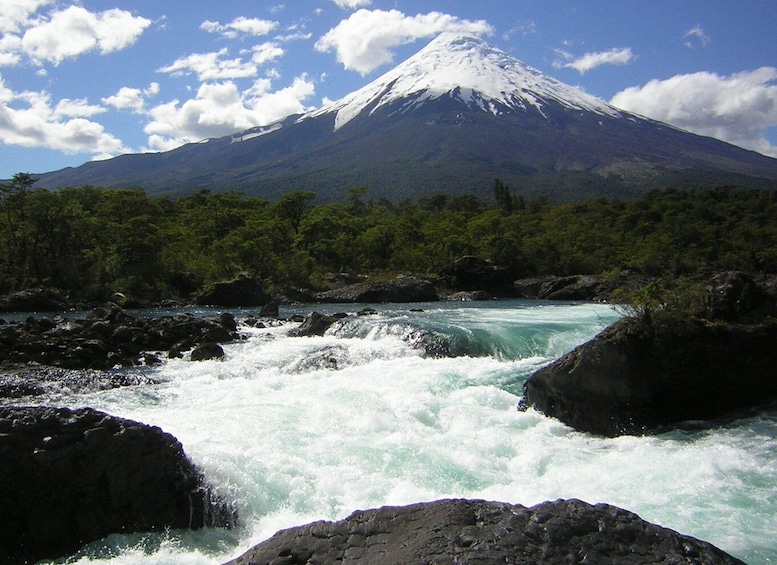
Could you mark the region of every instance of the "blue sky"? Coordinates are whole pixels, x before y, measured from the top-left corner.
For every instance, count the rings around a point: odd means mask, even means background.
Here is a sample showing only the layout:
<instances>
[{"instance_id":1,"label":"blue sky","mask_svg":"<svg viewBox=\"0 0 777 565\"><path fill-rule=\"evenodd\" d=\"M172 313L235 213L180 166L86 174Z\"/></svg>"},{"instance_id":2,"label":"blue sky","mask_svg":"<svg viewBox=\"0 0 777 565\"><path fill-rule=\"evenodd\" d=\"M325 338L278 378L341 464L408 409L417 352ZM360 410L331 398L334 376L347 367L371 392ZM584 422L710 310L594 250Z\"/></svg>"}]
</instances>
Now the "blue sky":
<instances>
[{"instance_id":1,"label":"blue sky","mask_svg":"<svg viewBox=\"0 0 777 565\"><path fill-rule=\"evenodd\" d=\"M187 142L229 134L323 105L366 84L415 52L444 30L474 32L517 58L558 79L623 108L777 157L777 5L774 1L638 0L478 0L277 0L273 1L151 0L0 0L0 179L18 172L45 172L120 153L167 150Z\"/></svg>"}]
</instances>

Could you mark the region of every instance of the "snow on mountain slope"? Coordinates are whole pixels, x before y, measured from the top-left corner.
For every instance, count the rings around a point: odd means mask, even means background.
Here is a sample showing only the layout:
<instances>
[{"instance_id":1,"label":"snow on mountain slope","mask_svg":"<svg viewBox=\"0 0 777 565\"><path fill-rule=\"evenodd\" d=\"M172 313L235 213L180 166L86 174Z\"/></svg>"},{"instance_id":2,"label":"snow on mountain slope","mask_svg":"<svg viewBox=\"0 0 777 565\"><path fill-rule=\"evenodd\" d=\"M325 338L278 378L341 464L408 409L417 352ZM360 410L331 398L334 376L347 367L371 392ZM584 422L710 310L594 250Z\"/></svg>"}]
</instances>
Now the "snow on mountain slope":
<instances>
[{"instance_id":1,"label":"snow on mountain slope","mask_svg":"<svg viewBox=\"0 0 777 565\"><path fill-rule=\"evenodd\" d=\"M553 101L571 110L586 110L602 115L616 117L623 114L606 103L577 89L549 77L475 36L455 33L443 33L412 57L364 87L329 105L305 115L302 119L336 113L335 130L339 129L369 107L371 112L397 101L403 101L402 113L429 100L449 96L459 100L471 108L476 107L495 114L511 110L526 110L531 107L542 113L544 104Z\"/></svg>"}]
</instances>

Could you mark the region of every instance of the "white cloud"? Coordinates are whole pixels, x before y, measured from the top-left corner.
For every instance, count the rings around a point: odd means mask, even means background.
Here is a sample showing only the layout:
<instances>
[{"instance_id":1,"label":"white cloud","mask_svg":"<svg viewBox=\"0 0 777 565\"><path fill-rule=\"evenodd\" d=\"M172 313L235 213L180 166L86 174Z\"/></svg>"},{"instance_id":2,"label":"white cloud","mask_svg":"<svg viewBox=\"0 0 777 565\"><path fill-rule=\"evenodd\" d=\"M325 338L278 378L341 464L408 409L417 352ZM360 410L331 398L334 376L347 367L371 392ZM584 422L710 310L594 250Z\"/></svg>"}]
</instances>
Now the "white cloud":
<instances>
[{"instance_id":1,"label":"white cloud","mask_svg":"<svg viewBox=\"0 0 777 565\"><path fill-rule=\"evenodd\" d=\"M293 31L287 34L274 36L276 40L282 42L287 42L301 40L307 40L312 37L312 33L300 31Z\"/></svg>"},{"instance_id":2,"label":"white cloud","mask_svg":"<svg viewBox=\"0 0 777 565\"><path fill-rule=\"evenodd\" d=\"M309 109L303 102L315 93L315 86L305 75L294 79L292 85L273 92L271 81L267 79L258 79L248 90L241 92L233 81L227 81L215 84L201 84L195 97L182 103L175 101L157 106L149 110L152 121L144 128L149 137L149 147L153 150L169 150L189 142L195 142L203 139L228 135L254 127L268 124L291 114L304 112Z\"/></svg>"},{"instance_id":3,"label":"white cloud","mask_svg":"<svg viewBox=\"0 0 777 565\"><path fill-rule=\"evenodd\" d=\"M696 25L696 26L687 31L684 36L685 39L691 38L685 44L688 48L693 48L694 45L691 40L694 39L701 43L702 47L706 47L708 43L710 43L711 39L703 30L700 25Z\"/></svg>"},{"instance_id":4,"label":"white cloud","mask_svg":"<svg viewBox=\"0 0 777 565\"><path fill-rule=\"evenodd\" d=\"M272 42L267 42L260 45L256 45L252 47L252 62L257 65L261 65L274 60L284 55L284 50L276 44Z\"/></svg>"},{"instance_id":5,"label":"white cloud","mask_svg":"<svg viewBox=\"0 0 777 565\"><path fill-rule=\"evenodd\" d=\"M335 51L337 59L346 69L353 70L365 75L381 65L393 62L392 48L413 42L418 39L436 35L444 31L456 31L480 34L490 34L494 29L484 20L475 21L461 20L457 17L437 12L408 16L397 10L385 11L360 9L325 34L315 45L316 50L323 52Z\"/></svg>"},{"instance_id":6,"label":"white cloud","mask_svg":"<svg viewBox=\"0 0 777 565\"><path fill-rule=\"evenodd\" d=\"M53 3L53 0L0 0L0 32L13 33L17 33L29 25L29 21L32 15L41 7Z\"/></svg>"},{"instance_id":7,"label":"white cloud","mask_svg":"<svg viewBox=\"0 0 777 565\"><path fill-rule=\"evenodd\" d=\"M192 54L177 60L170 65L160 68L158 72L181 76L195 72L200 82L207 81L243 78L257 76L257 66L253 61L245 62L241 58L231 59L221 59L229 53L226 47L217 52Z\"/></svg>"},{"instance_id":8,"label":"white cloud","mask_svg":"<svg viewBox=\"0 0 777 565\"><path fill-rule=\"evenodd\" d=\"M278 22L271 21L252 18L246 18L241 16L227 24L221 24L217 22L206 21L201 24L200 28L211 33L218 33L230 39L235 39L241 34L256 36L266 35L278 26Z\"/></svg>"},{"instance_id":9,"label":"white cloud","mask_svg":"<svg viewBox=\"0 0 777 565\"><path fill-rule=\"evenodd\" d=\"M0 67L4 67L15 66L21 62L21 38L15 35L9 33L0 37Z\"/></svg>"},{"instance_id":10,"label":"white cloud","mask_svg":"<svg viewBox=\"0 0 777 565\"><path fill-rule=\"evenodd\" d=\"M371 0L331 0L339 7L345 9L355 9L360 7L367 6L371 4Z\"/></svg>"},{"instance_id":11,"label":"white cloud","mask_svg":"<svg viewBox=\"0 0 777 565\"><path fill-rule=\"evenodd\" d=\"M524 37L538 35L538 29L536 24L533 20L522 21L517 22L515 26L504 33L502 37L506 40L509 40L513 34L518 34Z\"/></svg>"},{"instance_id":12,"label":"white cloud","mask_svg":"<svg viewBox=\"0 0 777 565\"><path fill-rule=\"evenodd\" d=\"M159 93L160 88L158 83L152 82L147 89L143 90L136 88L122 87L115 95L101 99L102 103L120 110L128 109L136 113L141 113L144 111L146 98L152 97Z\"/></svg>"},{"instance_id":13,"label":"white cloud","mask_svg":"<svg viewBox=\"0 0 777 565\"><path fill-rule=\"evenodd\" d=\"M637 58L629 48L615 48L604 52L597 52L587 53L577 58L565 51L557 49L556 54L560 57L552 64L556 68L571 68L583 74L600 66L609 64L614 65L623 65L628 64Z\"/></svg>"},{"instance_id":14,"label":"white cloud","mask_svg":"<svg viewBox=\"0 0 777 565\"><path fill-rule=\"evenodd\" d=\"M79 99L75 100L67 99L62 99L57 104L53 111L53 116L58 119L62 118L77 117L90 117L94 115L103 113L107 110L102 106L90 105L86 99Z\"/></svg>"},{"instance_id":15,"label":"white cloud","mask_svg":"<svg viewBox=\"0 0 777 565\"><path fill-rule=\"evenodd\" d=\"M769 155L777 157L777 148L768 141L765 135L766 129L777 126L777 67L763 67L758 69L725 76L704 72L675 76L665 80L652 80L643 86L628 88L616 94L610 101L615 106L656 119L699 134L713 137Z\"/></svg>"},{"instance_id":16,"label":"white cloud","mask_svg":"<svg viewBox=\"0 0 777 565\"><path fill-rule=\"evenodd\" d=\"M250 55L250 59L245 61L241 58L225 59L228 54L228 48L222 48L219 52L201 53L195 53L179 59L156 71L177 76L182 76L192 73L196 74L200 82L256 77L259 66L283 56L285 51L274 42L265 42L241 53Z\"/></svg>"},{"instance_id":17,"label":"white cloud","mask_svg":"<svg viewBox=\"0 0 777 565\"><path fill-rule=\"evenodd\" d=\"M47 62L58 64L65 59L74 57L95 49L104 54L123 49L133 43L152 22L148 19L134 16L125 10L113 9L98 13L92 13L79 6L71 6L61 11L54 12L51 17L26 30L21 38L21 49L25 54L38 63Z\"/></svg>"},{"instance_id":18,"label":"white cloud","mask_svg":"<svg viewBox=\"0 0 777 565\"><path fill-rule=\"evenodd\" d=\"M105 110L100 107L91 105L85 100L63 100L53 107L50 96L47 92L29 92L15 93L6 88L0 76L0 139L4 144L53 149L70 154L79 153L90 153L97 157L115 155L127 151L120 140L105 131L102 125L85 118Z\"/></svg>"}]
</instances>

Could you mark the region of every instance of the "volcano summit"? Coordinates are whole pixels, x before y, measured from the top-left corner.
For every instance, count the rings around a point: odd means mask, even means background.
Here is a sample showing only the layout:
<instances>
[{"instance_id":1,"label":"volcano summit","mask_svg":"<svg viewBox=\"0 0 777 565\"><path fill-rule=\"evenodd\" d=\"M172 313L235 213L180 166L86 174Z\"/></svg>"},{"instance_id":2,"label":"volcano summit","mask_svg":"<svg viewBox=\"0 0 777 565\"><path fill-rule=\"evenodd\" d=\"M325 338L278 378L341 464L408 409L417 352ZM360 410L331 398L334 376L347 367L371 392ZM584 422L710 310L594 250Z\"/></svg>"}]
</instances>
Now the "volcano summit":
<instances>
[{"instance_id":1,"label":"volcano summit","mask_svg":"<svg viewBox=\"0 0 777 565\"><path fill-rule=\"evenodd\" d=\"M324 201L342 199L353 186L368 186L370 198L398 199L436 193L490 195L493 179L499 178L519 194L543 194L565 201L595 196L634 195L656 187L731 184L746 187L777 188L777 159L626 112L546 75L474 36L444 33L406 61L364 87L320 109L227 137L206 140L163 153L127 155L40 175L39 186L50 188L90 184L106 187L142 187L153 193L186 193L201 189L236 190L272 200L294 190L315 190Z\"/></svg>"}]
</instances>

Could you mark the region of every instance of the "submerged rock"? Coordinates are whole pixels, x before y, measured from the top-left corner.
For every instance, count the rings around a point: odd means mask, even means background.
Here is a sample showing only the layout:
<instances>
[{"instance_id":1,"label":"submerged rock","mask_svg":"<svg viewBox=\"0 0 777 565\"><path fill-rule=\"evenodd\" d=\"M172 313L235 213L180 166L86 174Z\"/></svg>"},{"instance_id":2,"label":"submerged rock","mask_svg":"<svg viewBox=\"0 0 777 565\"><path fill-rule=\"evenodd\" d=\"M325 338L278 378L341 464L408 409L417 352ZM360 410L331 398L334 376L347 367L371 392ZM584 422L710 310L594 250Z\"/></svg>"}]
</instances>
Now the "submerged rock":
<instances>
[{"instance_id":1,"label":"submerged rock","mask_svg":"<svg viewBox=\"0 0 777 565\"><path fill-rule=\"evenodd\" d=\"M743 563L708 543L644 521L634 513L606 504L593 505L574 499L543 503L531 508L506 503L462 500L446 500L355 512L346 519L336 522L322 521L281 531L225 565L256 565L308 563L354 563L392 565L420 563L451 564L481 564L504 563L522 564L553 563L683 564L702 563L710 565Z\"/></svg>"},{"instance_id":2,"label":"submerged rock","mask_svg":"<svg viewBox=\"0 0 777 565\"><path fill-rule=\"evenodd\" d=\"M84 545L113 533L160 531L170 528L200 528L204 526L230 526L235 520L235 512L212 495L201 474L185 455L181 444L172 436L155 427L116 417L88 408L78 409L35 407L0 407L0 531L0 563L32 562L45 558L55 558L74 552Z\"/></svg>"},{"instance_id":3,"label":"submerged rock","mask_svg":"<svg viewBox=\"0 0 777 565\"><path fill-rule=\"evenodd\" d=\"M194 348L191 353L190 356L191 361L201 361L215 359L223 359L225 355L223 348L218 344L214 342L206 342Z\"/></svg>"}]
</instances>

